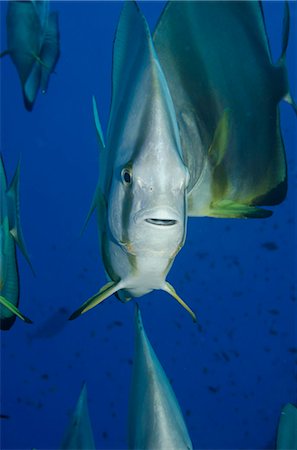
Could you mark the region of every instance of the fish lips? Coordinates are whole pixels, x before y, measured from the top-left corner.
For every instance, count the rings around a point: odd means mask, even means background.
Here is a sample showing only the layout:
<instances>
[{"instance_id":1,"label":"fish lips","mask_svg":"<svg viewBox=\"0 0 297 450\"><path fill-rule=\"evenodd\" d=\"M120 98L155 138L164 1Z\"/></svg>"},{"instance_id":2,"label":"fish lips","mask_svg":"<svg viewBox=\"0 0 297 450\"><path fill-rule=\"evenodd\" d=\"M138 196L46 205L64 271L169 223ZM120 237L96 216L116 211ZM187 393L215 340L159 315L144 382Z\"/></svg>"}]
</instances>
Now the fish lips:
<instances>
[{"instance_id":1,"label":"fish lips","mask_svg":"<svg viewBox=\"0 0 297 450\"><path fill-rule=\"evenodd\" d=\"M181 218L177 211L172 208L164 207L157 207L159 208L143 209L136 213L134 217L134 221L137 225L144 222L150 226L162 228L166 228L173 227L181 223Z\"/></svg>"}]
</instances>

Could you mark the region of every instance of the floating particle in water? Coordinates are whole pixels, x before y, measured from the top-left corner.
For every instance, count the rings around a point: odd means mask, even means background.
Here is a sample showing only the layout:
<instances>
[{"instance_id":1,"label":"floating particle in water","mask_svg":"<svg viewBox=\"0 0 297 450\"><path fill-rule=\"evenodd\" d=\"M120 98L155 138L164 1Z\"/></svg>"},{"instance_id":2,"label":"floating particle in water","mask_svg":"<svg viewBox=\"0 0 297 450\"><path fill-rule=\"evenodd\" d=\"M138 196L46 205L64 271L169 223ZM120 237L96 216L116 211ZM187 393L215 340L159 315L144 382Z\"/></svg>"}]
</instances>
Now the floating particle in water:
<instances>
[{"instance_id":1,"label":"floating particle in water","mask_svg":"<svg viewBox=\"0 0 297 450\"><path fill-rule=\"evenodd\" d=\"M46 373L45 373L41 375L41 379L44 380L48 380L49 379L49 375Z\"/></svg>"},{"instance_id":2,"label":"floating particle in water","mask_svg":"<svg viewBox=\"0 0 297 450\"><path fill-rule=\"evenodd\" d=\"M208 255L208 253L206 252L196 252L196 254L195 254L199 259L204 260Z\"/></svg>"},{"instance_id":3,"label":"floating particle in water","mask_svg":"<svg viewBox=\"0 0 297 450\"><path fill-rule=\"evenodd\" d=\"M223 358L226 362L229 362L230 360L230 358L228 354L224 351L222 351L221 354Z\"/></svg>"},{"instance_id":4,"label":"floating particle in water","mask_svg":"<svg viewBox=\"0 0 297 450\"><path fill-rule=\"evenodd\" d=\"M107 325L107 329L109 329L109 330L116 327L121 327L123 326L123 322L119 320L114 320L113 322Z\"/></svg>"},{"instance_id":5,"label":"floating particle in water","mask_svg":"<svg viewBox=\"0 0 297 450\"><path fill-rule=\"evenodd\" d=\"M263 243L262 242L261 247L264 248L269 251L273 251L278 250L278 245L273 241L268 241Z\"/></svg>"},{"instance_id":6,"label":"floating particle in water","mask_svg":"<svg viewBox=\"0 0 297 450\"><path fill-rule=\"evenodd\" d=\"M187 409L185 413L187 415L185 416L190 416L191 414L191 410L189 409Z\"/></svg>"},{"instance_id":7,"label":"floating particle in water","mask_svg":"<svg viewBox=\"0 0 297 450\"><path fill-rule=\"evenodd\" d=\"M8 415L4 414L0 414L0 419L8 419L11 417Z\"/></svg>"},{"instance_id":8,"label":"floating particle in water","mask_svg":"<svg viewBox=\"0 0 297 450\"><path fill-rule=\"evenodd\" d=\"M213 386L209 385L208 388L209 391L213 393L218 393L220 390L220 386Z\"/></svg>"},{"instance_id":9,"label":"floating particle in water","mask_svg":"<svg viewBox=\"0 0 297 450\"><path fill-rule=\"evenodd\" d=\"M293 354L297 354L297 347L290 347L289 346L288 351Z\"/></svg>"},{"instance_id":10,"label":"floating particle in water","mask_svg":"<svg viewBox=\"0 0 297 450\"><path fill-rule=\"evenodd\" d=\"M270 327L269 334L273 336L277 336L278 335L278 331L276 329L272 328L271 329Z\"/></svg>"},{"instance_id":11,"label":"floating particle in water","mask_svg":"<svg viewBox=\"0 0 297 450\"><path fill-rule=\"evenodd\" d=\"M278 309L269 309L268 312L272 315L277 316L275 315L279 315L279 313L280 313Z\"/></svg>"},{"instance_id":12,"label":"floating particle in water","mask_svg":"<svg viewBox=\"0 0 297 450\"><path fill-rule=\"evenodd\" d=\"M104 440L108 439L108 433L105 431L102 432L102 437Z\"/></svg>"}]
</instances>

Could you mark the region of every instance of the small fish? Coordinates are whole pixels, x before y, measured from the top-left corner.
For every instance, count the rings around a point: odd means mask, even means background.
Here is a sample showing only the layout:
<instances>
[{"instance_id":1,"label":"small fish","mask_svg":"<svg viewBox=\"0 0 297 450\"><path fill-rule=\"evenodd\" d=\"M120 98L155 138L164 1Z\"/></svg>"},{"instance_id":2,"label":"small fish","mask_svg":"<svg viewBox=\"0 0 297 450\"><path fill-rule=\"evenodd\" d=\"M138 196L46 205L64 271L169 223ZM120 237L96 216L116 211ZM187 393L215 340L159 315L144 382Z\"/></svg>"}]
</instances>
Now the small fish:
<instances>
[{"instance_id":1,"label":"small fish","mask_svg":"<svg viewBox=\"0 0 297 450\"><path fill-rule=\"evenodd\" d=\"M1 56L10 55L13 62L16 67L22 86L23 91L24 103L27 110L31 111L39 89L44 93L47 89L50 75L54 70L60 54L59 43L58 16L56 12L49 12L49 4L48 0L34 1L26 0L28 1L9 1L7 12L7 43L8 49L1 54Z\"/></svg>"},{"instance_id":2,"label":"small fish","mask_svg":"<svg viewBox=\"0 0 297 450\"><path fill-rule=\"evenodd\" d=\"M267 241L269 242L264 242L264 243L260 245L267 250L272 251L278 250L278 246L275 242L271 241Z\"/></svg>"},{"instance_id":3,"label":"small fish","mask_svg":"<svg viewBox=\"0 0 297 450\"><path fill-rule=\"evenodd\" d=\"M8 419L11 417L8 415L4 414L0 414L0 419Z\"/></svg>"},{"instance_id":4,"label":"small fish","mask_svg":"<svg viewBox=\"0 0 297 450\"><path fill-rule=\"evenodd\" d=\"M276 450L286 450L290 449L295 450L297 449L297 408L292 403L288 403L282 409L279 421L277 435L277 441Z\"/></svg>"},{"instance_id":5,"label":"small fish","mask_svg":"<svg viewBox=\"0 0 297 450\"><path fill-rule=\"evenodd\" d=\"M65 307L61 307L56 311L47 319L39 326L38 326L36 330L31 333L27 334L29 340L40 339L46 339L51 338L63 330L63 328L67 325L68 321L69 310Z\"/></svg>"},{"instance_id":6,"label":"small fish","mask_svg":"<svg viewBox=\"0 0 297 450\"><path fill-rule=\"evenodd\" d=\"M176 397L168 379L148 339L144 329L139 308L136 305L135 318L135 327L136 331L135 340L135 352L130 400L129 405L129 449L158 450L168 449L172 450L193 449L193 447Z\"/></svg>"},{"instance_id":7,"label":"small fish","mask_svg":"<svg viewBox=\"0 0 297 450\"><path fill-rule=\"evenodd\" d=\"M19 212L20 207L19 202L19 185L20 165L18 165L9 187L7 187L7 181L1 154L0 157L0 326L1 330L9 330L17 317L28 323L33 323L30 319L21 313L18 308L19 300L19 281L15 243L17 243L19 247L31 268L34 274L25 245L21 228Z\"/></svg>"},{"instance_id":8,"label":"small fish","mask_svg":"<svg viewBox=\"0 0 297 450\"><path fill-rule=\"evenodd\" d=\"M68 427L63 438L62 443L60 448L66 450L66 449L71 450L75 449L86 450L91 450L96 449L89 415L87 400L87 391L85 383L82 389L75 409L72 416Z\"/></svg>"}]
</instances>

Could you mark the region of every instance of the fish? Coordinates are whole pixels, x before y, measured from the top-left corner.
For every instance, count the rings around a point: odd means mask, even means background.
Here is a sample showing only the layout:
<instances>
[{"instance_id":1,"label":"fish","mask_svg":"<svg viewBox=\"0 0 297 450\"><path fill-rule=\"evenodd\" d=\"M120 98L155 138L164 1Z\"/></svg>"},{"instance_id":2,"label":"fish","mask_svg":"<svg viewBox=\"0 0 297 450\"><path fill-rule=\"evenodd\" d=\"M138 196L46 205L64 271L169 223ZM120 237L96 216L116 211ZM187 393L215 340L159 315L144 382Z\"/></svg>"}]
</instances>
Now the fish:
<instances>
[{"instance_id":1,"label":"fish","mask_svg":"<svg viewBox=\"0 0 297 450\"><path fill-rule=\"evenodd\" d=\"M38 326L36 330L30 333L27 333L27 335L29 342L36 339L48 339L53 337L60 333L69 322L67 320L69 313L68 309L64 307L60 307L49 317L42 323Z\"/></svg>"},{"instance_id":2,"label":"fish","mask_svg":"<svg viewBox=\"0 0 297 450\"><path fill-rule=\"evenodd\" d=\"M75 312L69 317L71 321L115 293L121 301L126 302L132 298L141 296L155 289L160 289L170 294L196 319L195 313L186 305L166 279L168 273L176 255L184 244L186 224L186 189L189 177L188 171L182 159L180 139L172 101L167 85L154 48L149 28L145 19L135 2L125 2L116 33L113 54L113 94L107 134L107 144L105 145L96 102L93 98L94 117L100 150L100 177L87 220L97 207L98 214L101 254L109 281L100 291L88 300Z\"/></svg>"},{"instance_id":3,"label":"fish","mask_svg":"<svg viewBox=\"0 0 297 450\"><path fill-rule=\"evenodd\" d=\"M289 34L289 8L285 5L282 51L277 65L272 63L261 7L258 2L197 2L187 1L167 3L152 36L144 16L134 1L128 1L124 4L116 33L113 52L112 101L105 143L96 102L93 97L93 111L100 152L99 164L100 168L99 179L86 223L96 208L97 212L101 255L108 282L69 317L71 321L114 294L124 302L156 290L166 291L188 311L195 323L196 315L166 279L178 252L185 243L188 217L237 218L267 218L273 213L261 206L278 204L285 199L287 188L287 172L284 147L281 136L278 104L283 99L291 103L296 113L296 106L289 92L285 60Z\"/></svg>"},{"instance_id":4,"label":"fish","mask_svg":"<svg viewBox=\"0 0 297 450\"><path fill-rule=\"evenodd\" d=\"M139 307L135 307L135 352L131 387L129 405L128 445L131 450L136 449L153 450L164 449L178 450L187 449L193 449L192 443L179 405L177 399L168 379L150 343L143 326L142 319Z\"/></svg>"},{"instance_id":5,"label":"fish","mask_svg":"<svg viewBox=\"0 0 297 450\"><path fill-rule=\"evenodd\" d=\"M242 218L268 218L273 212L261 207L279 204L285 199L287 191L287 170L284 145L281 134L279 115L279 104L282 99L289 102L296 113L296 105L290 94L286 64L286 53L289 37L290 19L288 2L284 2L284 13L281 54L277 62L273 64L268 41L261 2L247 1L190 1L167 3L154 32L154 44L172 96L181 137L183 153L190 175L188 190L188 217ZM215 133L219 122L225 113L227 117L223 137L225 141L218 152Z\"/></svg>"},{"instance_id":6,"label":"fish","mask_svg":"<svg viewBox=\"0 0 297 450\"><path fill-rule=\"evenodd\" d=\"M73 413L68 427L64 435L60 448L65 450L68 449L92 450L96 448L95 446L92 428L89 415L87 399L87 391L86 384L84 384L81 390L75 409Z\"/></svg>"},{"instance_id":7,"label":"fish","mask_svg":"<svg viewBox=\"0 0 297 450\"><path fill-rule=\"evenodd\" d=\"M18 73L22 87L24 103L25 107L28 111L32 111L37 94L40 88L42 93L46 93L48 86L50 76L54 71L60 55L60 43L58 19L58 12L49 12L49 0L43 0L39 1L33 0L8 2L6 21L7 31L7 50L1 53L1 56L10 55Z\"/></svg>"},{"instance_id":8,"label":"fish","mask_svg":"<svg viewBox=\"0 0 297 450\"><path fill-rule=\"evenodd\" d=\"M282 409L279 421L277 433L277 441L276 450L286 450L290 449L294 450L297 449L297 407L290 403L287 403Z\"/></svg>"},{"instance_id":9,"label":"fish","mask_svg":"<svg viewBox=\"0 0 297 450\"><path fill-rule=\"evenodd\" d=\"M14 175L8 188L7 185L7 180L3 163L2 157L0 154L0 330L9 330L15 321L16 317L18 317L27 323L32 323L31 319L21 313L18 308L19 302L19 280L16 251L16 243L18 245L29 265L34 273L26 248L21 227L19 211L20 210L19 195L19 186L20 164L18 164Z\"/></svg>"}]
</instances>

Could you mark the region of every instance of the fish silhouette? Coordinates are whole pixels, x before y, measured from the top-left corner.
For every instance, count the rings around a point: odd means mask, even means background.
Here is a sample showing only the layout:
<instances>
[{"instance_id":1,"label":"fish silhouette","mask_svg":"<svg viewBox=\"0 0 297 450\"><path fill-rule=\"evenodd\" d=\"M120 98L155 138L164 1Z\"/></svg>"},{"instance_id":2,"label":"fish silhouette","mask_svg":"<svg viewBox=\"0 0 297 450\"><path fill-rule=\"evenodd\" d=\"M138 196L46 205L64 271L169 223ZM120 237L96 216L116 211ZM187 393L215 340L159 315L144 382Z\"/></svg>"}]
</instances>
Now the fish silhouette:
<instances>
[{"instance_id":1,"label":"fish silhouette","mask_svg":"<svg viewBox=\"0 0 297 450\"><path fill-rule=\"evenodd\" d=\"M34 0L28 1L9 1L7 12L7 43L8 49L1 54L1 56L9 54L17 70L21 82L25 107L28 111L32 110L39 88L44 94L47 90L50 75L54 70L60 54L59 43L58 14L55 12L49 12L49 2L45 0L38 1Z\"/></svg>"},{"instance_id":2,"label":"fish silhouette","mask_svg":"<svg viewBox=\"0 0 297 450\"><path fill-rule=\"evenodd\" d=\"M11 328L17 316L27 323L33 323L30 319L21 313L18 308L19 300L19 281L16 252L15 244L17 243L28 263L33 271L25 245L21 227L19 211L20 207L19 202L19 185L20 165L18 165L9 187L7 187L7 181L1 154L0 157L0 329L7 330Z\"/></svg>"}]
</instances>

